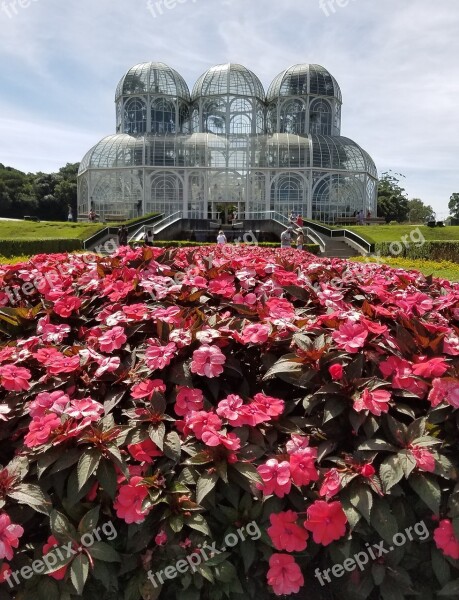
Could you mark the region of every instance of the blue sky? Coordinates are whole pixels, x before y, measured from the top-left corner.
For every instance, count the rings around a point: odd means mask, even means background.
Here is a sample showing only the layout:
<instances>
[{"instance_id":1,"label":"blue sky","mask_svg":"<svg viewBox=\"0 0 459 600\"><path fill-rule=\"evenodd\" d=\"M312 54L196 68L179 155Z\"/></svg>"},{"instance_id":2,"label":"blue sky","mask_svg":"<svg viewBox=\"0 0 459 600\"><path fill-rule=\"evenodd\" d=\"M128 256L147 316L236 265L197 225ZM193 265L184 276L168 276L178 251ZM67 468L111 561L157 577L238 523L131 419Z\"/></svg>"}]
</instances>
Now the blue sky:
<instances>
[{"instance_id":1,"label":"blue sky","mask_svg":"<svg viewBox=\"0 0 459 600\"><path fill-rule=\"evenodd\" d=\"M372 155L380 173L390 169L405 175L404 184L410 197L420 197L441 215L446 217L449 195L459 191L459 5L458 0L329 0L325 11L318 0L169 0L149 12L146 0L22 0L23 9L16 0L0 0L0 162L27 171L54 171L67 162L79 162L87 150L101 138L115 131L114 93L119 80L131 65L150 60L165 62L181 73L191 87L200 74L215 64L233 62L244 64L258 75L267 89L272 79L289 65L304 62L322 64L336 77L344 94L342 134L355 140Z\"/></svg>"}]
</instances>

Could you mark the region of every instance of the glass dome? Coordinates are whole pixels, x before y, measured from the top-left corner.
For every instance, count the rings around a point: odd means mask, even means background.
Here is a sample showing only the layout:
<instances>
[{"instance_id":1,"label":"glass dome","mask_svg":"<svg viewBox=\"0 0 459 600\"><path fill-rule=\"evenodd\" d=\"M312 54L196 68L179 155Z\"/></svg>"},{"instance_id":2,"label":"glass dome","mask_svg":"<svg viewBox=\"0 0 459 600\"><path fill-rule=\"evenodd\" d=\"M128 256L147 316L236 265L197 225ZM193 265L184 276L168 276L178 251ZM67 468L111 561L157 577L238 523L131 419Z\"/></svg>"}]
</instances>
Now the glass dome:
<instances>
[{"instance_id":1,"label":"glass dome","mask_svg":"<svg viewBox=\"0 0 459 600\"><path fill-rule=\"evenodd\" d=\"M104 138L93 147L85 156L80 164L79 175L88 169L125 167L134 166L143 166L144 162L144 138L136 138L126 134L116 134Z\"/></svg>"},{"instance_id":2,"label":"glass dome","mask_svg":"<svg viewBox=\"0 0 459 600\"><path fill-rule=\"evenodd\" d=\"M182 76L176 71L165 64L160 62L149 62L139 64L131 68L124 76L119 83L116 92L115 101L124 96L147 94L169 96L183 99L189 103L190 98L190 94L188 86Z\"/></svg>"},{"instance_id":3,"label":"glass dome","mask_svg":"<svg viewBox=\"0 0 459 600\"><path fill-rule=\"evenodd\" d=\"M297 64L287 69L278 75L273 81L268 91L267 97L268 103L280 97L314 95L336 97L341 103L342 99L341 91L335 78L322 66L313 64Z\"/></svg>"},{"instance_id":4,"label":"glass dome","mask_svg":"<svg viewBox=\"0 0 459 600\"><path fill-rule=\"evenodd\" d=\"M192 97L193 101L200 97L223 96L239 96L257 98L264 102L265 98L265 92L262 84L258 77L251 71L242 65L229 63L215 66L204 73L198 80L193 88Z\"/></svg>"},{"instance_id":5,"label":"glass dome","mask_svg":"<svg viewBox=\"0 0 459 600\"><path fill-rule=\"evenodd\" d=\"M325 169L361 172L366 172L371 176L377 178L377 172L375 164L367 152L361 148L358 144L349 138L338 136L333 136L311 135L313 157L312 164L313 168L321 170Z\"/></svg>"}]
</instances>

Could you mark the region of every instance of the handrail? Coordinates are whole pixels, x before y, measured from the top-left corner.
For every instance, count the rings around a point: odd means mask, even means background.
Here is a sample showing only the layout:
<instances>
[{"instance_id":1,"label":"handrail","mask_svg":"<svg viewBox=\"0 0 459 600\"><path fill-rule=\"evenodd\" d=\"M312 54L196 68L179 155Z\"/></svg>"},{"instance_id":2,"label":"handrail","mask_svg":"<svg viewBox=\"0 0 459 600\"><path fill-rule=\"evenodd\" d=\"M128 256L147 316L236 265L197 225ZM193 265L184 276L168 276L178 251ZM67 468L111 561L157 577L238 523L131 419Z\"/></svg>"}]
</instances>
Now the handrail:
<instances>
[{"instance_id":1,"label":"handrail","mask_svg":"<svg viewBox=\"0 0 459 600\"><path fill-rule=\"evenodd\" d=\"M306 233L308 238L310 239L319 246L322 253L325 252L326 248L326 244L325 242L320 236L317 232L313 231L310 227L306 227Z\"/></svg>"},{"instance_id":2,"label":"handrail","mask_svg":"<svg viewBox=\"0 0 459 600\"><path fill-rule=\"evenodd\" d=\"M177 211L177 212L170 215L169 215L157 223L153 229L155 234L158 233L164 229L164 227L170 224L174 223L179 220L183 217L183 212L181 211Z\"/></svg>"},{"instance_id":3,"label":"handrail","mask_svg":"<svg viewBox=\"0 0 459 600\"><path fill-rule=\"evenodd\" d=\"M331 238L343 238L351 241L367 253L373 253L375 250L375 244L369 242L359 235L352 231L345 229L330 229L324 225L318 224L312 221L306 220L305 223L310 229L317 231Z\"/></svg>"},{"instance_id":4,"label":"handrail","mask_svg":"<svg viewBox=\"0 0 459 600\"><path fill-rule=\"evenodd\" d=\"M122 223L117 227L110 226L105 227L89 238L83 241L83 248L86 249L90 246L94 245L101 239L108 235L117 234L118 230ZM141 221L130 225L125 225L128 233L140 224L144 226L155 222L164 215L160 214L149 217Z\"/></svg>"}]
</instances>

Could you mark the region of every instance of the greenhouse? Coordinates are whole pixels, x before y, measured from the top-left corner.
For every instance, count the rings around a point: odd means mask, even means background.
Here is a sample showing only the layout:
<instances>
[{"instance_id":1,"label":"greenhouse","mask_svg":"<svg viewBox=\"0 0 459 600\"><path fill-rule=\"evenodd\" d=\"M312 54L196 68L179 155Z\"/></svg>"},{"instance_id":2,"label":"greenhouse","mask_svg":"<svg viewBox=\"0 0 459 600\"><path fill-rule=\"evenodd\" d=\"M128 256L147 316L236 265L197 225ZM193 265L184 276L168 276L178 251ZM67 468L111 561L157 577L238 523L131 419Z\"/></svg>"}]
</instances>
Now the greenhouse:
<instances>
[{"instance_id":1,"label":"greenhouse","mask_svg":"<svg viewBox=\"0 0 459 600\"><path fill-rule=\"evenodd\" d=\"M287 215L292 211L325 222L351 216L357 211L376 213L377 171L371 157L357 143L340 135L342 95L337 82L322 66L303 64L289 68L275 78L266 94L262 84L255 74L241 65L229 64L212 67L198 79L191 93L184 79L174 70L162 63L145 63L134 67L121 79L116 92L116 133L101 140L84 157L80 166L78 186L78 211L83 217L92 209L103 218L131 218L154 212L169 214L181 213L186 218L218 218L236 211L241 218L262 218L267 210Z\"/></svg>"}]
</instances>

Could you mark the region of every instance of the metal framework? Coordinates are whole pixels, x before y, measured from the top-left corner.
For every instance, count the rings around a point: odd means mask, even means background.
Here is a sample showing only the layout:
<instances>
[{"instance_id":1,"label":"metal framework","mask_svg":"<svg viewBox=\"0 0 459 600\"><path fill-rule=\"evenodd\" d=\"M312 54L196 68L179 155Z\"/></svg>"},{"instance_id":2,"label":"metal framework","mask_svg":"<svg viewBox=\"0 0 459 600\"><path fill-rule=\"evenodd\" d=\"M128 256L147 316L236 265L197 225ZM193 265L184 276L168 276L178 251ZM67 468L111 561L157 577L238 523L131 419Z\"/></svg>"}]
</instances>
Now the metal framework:
<instances>
[{"instance_id":1,"label":"metal framework","mask_svg":"<svg viewBox=\"0 0 459 600\"><path fill-rule=\"evenodd\" d=\"M78 208L80 216L87 214L91 208L103 216L135 217L150 212L174 213L178 211L191 218L214 217L217 212L237 211L239 215L275 211L286 215L292 211L314 219L329 221L350 216L361 209L376 214L377 171L371 157L356 143L340 135L342 96L337 82L324 68L317 65L296 65L277 75L266 94L258 77L242 65L230 64L212 67L198 79L191 95L183 77L163 63L146 63L134 66L121 80L116 91L116 133L101 140L84 157L80 166L78 186Z\"/></svg>"}]
</instances>

